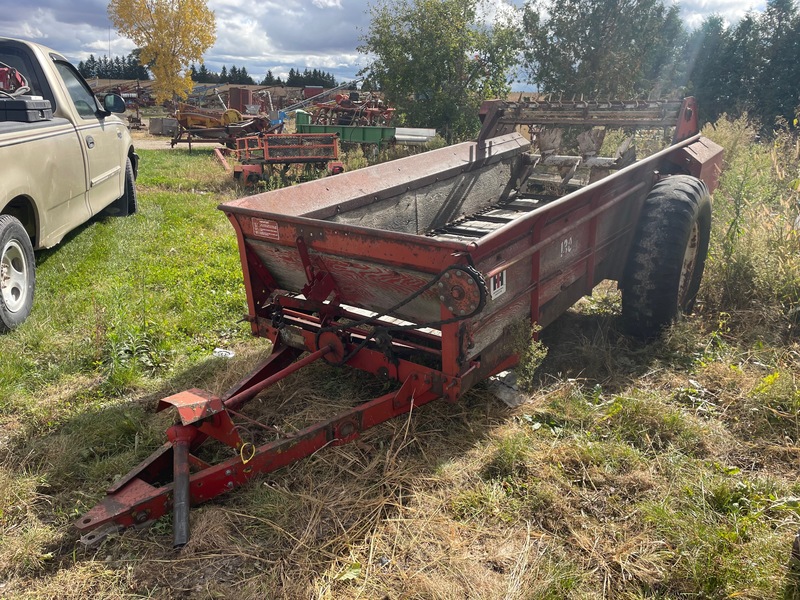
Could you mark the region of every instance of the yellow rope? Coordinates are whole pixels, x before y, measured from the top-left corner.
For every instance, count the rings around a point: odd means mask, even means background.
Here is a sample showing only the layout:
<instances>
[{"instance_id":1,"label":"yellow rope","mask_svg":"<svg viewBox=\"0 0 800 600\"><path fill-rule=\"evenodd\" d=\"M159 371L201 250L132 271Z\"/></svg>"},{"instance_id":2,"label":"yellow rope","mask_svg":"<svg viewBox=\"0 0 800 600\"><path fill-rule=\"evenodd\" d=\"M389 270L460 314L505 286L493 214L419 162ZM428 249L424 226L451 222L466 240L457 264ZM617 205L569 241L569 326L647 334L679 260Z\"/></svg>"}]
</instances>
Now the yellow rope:
<instances>
[{"instance_id":1,"label":"yellow rope","mask_svg":"<svg viewBox=\"0 0 800 600\"><path fill-rule=\"evenodd\" d=\"M256 448L253 443L245 442L240 446L240 457L242 461L242 464L246 464L251 461L254 457L256 453ZM245 458L245 448L249 446L251 450L249 457Z\"/></svg>"}]
</instances>

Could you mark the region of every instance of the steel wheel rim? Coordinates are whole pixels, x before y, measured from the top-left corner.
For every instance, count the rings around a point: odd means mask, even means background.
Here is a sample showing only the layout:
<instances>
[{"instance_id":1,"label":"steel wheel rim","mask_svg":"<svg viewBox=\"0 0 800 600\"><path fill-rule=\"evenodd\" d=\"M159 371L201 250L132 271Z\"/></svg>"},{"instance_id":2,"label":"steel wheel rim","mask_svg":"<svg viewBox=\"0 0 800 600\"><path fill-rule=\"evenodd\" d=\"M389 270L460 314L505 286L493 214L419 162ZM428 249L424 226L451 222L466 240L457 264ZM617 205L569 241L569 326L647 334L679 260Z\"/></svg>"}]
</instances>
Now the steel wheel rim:
<instances>
[{"instance_id":1,"label":"steel wheel rim","mask_svg":"<svg viewBox=\"0 0 800 600\"><path fill-rule=\"evenodd\" d=\"M28 295L28 273L29 265L22 247L16 240L10 240L3 249L0 259L0 293L7 311L15 313L22 309Z\"/></svg>"},{"instance_id":2,"label":"steel wheel rim","mask_svg":"<svg viewBox=\"0 0 800 600\"><path fill-rule=\"evenodd\" d=\"M698 224L696 220L693 224L684 254L681 270L678 292L679 306L683 307L689 298L687 297L691 286L698 256L700 232Z\"/></svg>"}]
</instances>

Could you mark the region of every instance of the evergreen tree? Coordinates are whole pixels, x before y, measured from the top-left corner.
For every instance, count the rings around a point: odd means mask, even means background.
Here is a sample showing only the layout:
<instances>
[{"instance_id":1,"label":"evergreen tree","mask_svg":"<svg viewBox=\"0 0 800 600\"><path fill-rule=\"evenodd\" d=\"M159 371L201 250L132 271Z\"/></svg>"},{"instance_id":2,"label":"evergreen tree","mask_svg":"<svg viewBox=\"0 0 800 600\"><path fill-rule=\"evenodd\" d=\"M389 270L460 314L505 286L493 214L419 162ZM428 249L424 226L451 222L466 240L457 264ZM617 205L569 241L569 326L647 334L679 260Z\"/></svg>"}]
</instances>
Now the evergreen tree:
<instances>
[{"instance_id":1,"label":"evergreen tree","mask_svg":"<svg viewBox=\"0 0 800 600\"><path fill-rule=\"evenodd\" d=\"M758 102L758 79L761 45L759 37L757 20L749 13L739 21L727 38L727 42L721 62L726 72L722 92L724 111L731 114L740 114L745 111L752 112Z\"/></svg>"},{"instance_id":2,"label":"evergreen tree","mask_svg":"<svg viewBox=\"0 0 800 600\"><path fill-rule=\"evenodd\" d=\"M150 76L146 67L141 61L141 48L136 48L130 54L133 66L131 79L149 80Z\"/></svg>"},{"instance_id":3,"label":"evergreen tree","mask_svg":"<svg viewBox=\"0 0 800 600\"><path fill-rule=\"evenodd\" d=\"M108 56L104 56L98 60L92 55L85 61L79 62L77 67L79 72L85 77L90 78L96 77L100 78L117 79L130 79L149 80L149 74L146 68L139 62L140 51L137 49L126 56L117 56L110 60Z\"/></svg>"},{"instance_id":4,"label":"evergreen tree","mask_svg":"<svg viewBox=\"0 0 800 600\"><path fill-rule=\"evenodd\" d=\"M247 71L246 67L243 66L239 72L239 77L241 85L255 85L255 81L250 76Z\"/></svg>"},{"instance_id":5,"label":"evergreen tree","mask_svg":"<svg viewBox=\"0 0 800 600\"><path fill-rule=\"evenodd\" d=\"M718 15L711 15L704 20L701 26L691 34L685 49L685 60L689 67L687 87L687 93L696 97L702 113L706 119L713 119L730 108L731 100L725 96L727 91L728 70L723 62L728 42L728 34L725 28L723 19Z\"/></svg>"},{"instance_id":6,"label":"evergreen tree","mask_svg":"<svg viewBox=\"0 0 800 600\"><path fill-rule=\"evenodd\" d=\"M259 85L266 86L271 86L276 85L276 80L271 70L268 70L264 78Z\"/></svg>"},{"instance_id":7,"label":"evergreen tree","mask_svg":"<svg viewBox=\"0 0 800 600\"><path fill-rule=\"evenodd\" d=\"M202 64L197 72L197 76L196 81L200 83L210 83L212 75L207 68L205 64Z\"/></svg>"},{"instance_id":8,"label":"evergreen tree","mask_svg":"<svg viewBox=\"0 0 800 600\"><path fill-rule=\"evenodd\" d=\"M765 129L770 130L777 119L781 118L791 122L800 103L800 88L798 60L800 60L800 23L796 6L792 0L768 0L766 9L759 22L762 56L757 82L760 98L757 108Z\"/></svg>"}]
</instances>

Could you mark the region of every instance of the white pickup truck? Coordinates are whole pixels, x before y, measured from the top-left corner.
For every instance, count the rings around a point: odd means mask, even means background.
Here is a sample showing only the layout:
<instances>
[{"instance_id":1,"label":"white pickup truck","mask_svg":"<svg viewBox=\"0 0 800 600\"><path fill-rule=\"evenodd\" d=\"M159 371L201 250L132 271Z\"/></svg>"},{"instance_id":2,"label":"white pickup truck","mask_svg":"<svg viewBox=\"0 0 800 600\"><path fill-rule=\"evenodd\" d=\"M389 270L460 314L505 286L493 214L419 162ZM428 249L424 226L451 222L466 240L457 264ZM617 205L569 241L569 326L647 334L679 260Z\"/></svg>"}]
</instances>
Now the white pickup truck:
<instances>
[{"instance_id":1,"label":"white pickup truck","mask_svg":"<svg viewBox=\"0 0 800 600\"><path fill-rule=\"evenodd\" d=\"M128 129L120 118L112 114L125 112L124 100L118 95L107 95L101 104L77 70L60 54L40 45L14 39L0 38L0 334L23 322L31 311L35 282L35 260L33 250L47 248L59 243L68 232L99 213L126 215L136 211L136 180L138 161Z\"/></svg>"}]
</instances>

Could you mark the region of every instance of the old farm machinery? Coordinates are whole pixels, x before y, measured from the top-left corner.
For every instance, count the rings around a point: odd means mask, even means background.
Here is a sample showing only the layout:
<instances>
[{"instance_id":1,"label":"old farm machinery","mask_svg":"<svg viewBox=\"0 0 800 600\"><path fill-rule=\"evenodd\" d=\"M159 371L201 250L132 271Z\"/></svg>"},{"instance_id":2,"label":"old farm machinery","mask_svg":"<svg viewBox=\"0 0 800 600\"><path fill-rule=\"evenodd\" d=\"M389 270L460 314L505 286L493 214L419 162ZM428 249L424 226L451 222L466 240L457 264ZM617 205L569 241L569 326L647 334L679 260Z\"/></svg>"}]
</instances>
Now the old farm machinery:
<instances>
[{"instance_id":1,"label":"old farm machinery","mask_svg":"<svg viewBox=\"0 0 800 600\"><path fill-rule=\"evenodd\" d=\"M325 169L331 174L338 174L345 169L339 160L339 147L337 134L297 134L269 134L236 138L236 147L233 153L239 162L233 169L235 178L249 184L254 184L269 177L275 173L285 177L288 170L292 165L302 165L306 168L318 170Z\"/></svg>"},{"instance_id":2,"label":"old farm machinery","mask_svg":"<svg viewBox=\"0 0 800 600\"><path fill-rule=\"evenodd\" d=\"M455 401L478 382L518 362L510 332L522 322L546 326L604 279L617 280L623 292L623 316L635 333L652 335L693 302L703 269L710 228L710 191L716 188L723 150L699 134L695 103L689 99L679 102L488 104L483 107L484 127L478 140L221 204L237 235L252 333L273 343L272 355L222 397L195 388L161 400L157 410L173 409L177 416L162 447L108 490L108 496L75 523L88 543L101 538L105 530L144 524L172 512L176 548L186 543L189 532L189 508L328 446L349 443L366 429L439 398ZM396 389L290 435L277 435L257 446L241 433L242 407L269 387L314 361L355 368L396 382ZM603 132L612 126L672 132L663 149L637 161L628 142L611 157L599 157ZM212 465L201 457L205 445L216 445L227 457ZM531 131L531 141L515 130L523 122Z\"/></svg>"},{"instance_id":3,"label":"old farm machinery","mask_svg":"<svg viewBox=\"0 0 800 600\"><path fill-rule=\"evenodd\" d=\"M396 109L385 106L382 100L368 93L363 100L358 92L351 92L347 94L337 94L335 98L326 102L315 102L311 108L311 123L317 125L375 126L389 126Z\"/></svg>"},{"instance_id":4,"label":"old farm machinery","mask_svg":"<svg viewBox=\"0 0 800 600\"><path fill-rule=\"evenodd\" d=\"M364 98L356 91L348 94L339 94L332 100L325 102L315 102L308 111L296 110L296 128L299 133L336 133L342 143L373 144L379 146L395 142L397 130L391 123L395 110L384 105L383 101L369 93Z\"/></svg>"},{"instance_id":5,"label":"old farm machinery","mask_svg":"<svg viewBox=\"0 0 800 600\"><path fill-rule=\"evenodd\" d=\"M180 143L188 143L190 150L192 142L218 142L230 148L234 148L238 139L242 137L270 133L277 133L283 130L283 123L272 123L269 118L259 116L243 115L236 109L213 110L180 103L175 114L178 125L178 130L170 142L172 147Z\"/></svg>"}]
</instances>

